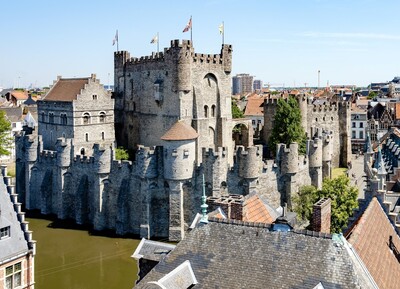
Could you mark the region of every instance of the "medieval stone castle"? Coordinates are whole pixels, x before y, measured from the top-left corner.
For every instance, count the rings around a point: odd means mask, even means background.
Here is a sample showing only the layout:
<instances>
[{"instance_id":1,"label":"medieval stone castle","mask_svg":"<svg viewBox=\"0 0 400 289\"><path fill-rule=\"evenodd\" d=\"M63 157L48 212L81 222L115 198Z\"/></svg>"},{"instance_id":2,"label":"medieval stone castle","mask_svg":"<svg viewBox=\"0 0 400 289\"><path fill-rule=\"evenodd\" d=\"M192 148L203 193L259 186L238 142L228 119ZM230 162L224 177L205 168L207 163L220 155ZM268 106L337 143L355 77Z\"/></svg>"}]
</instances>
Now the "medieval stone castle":
<instances>
[{"instance_id":1,"label":"medieval stone castle","mask_svg":"<svg viewBox=\"0 0 400 289\"><path fill-rule=\"evenodd\" d=\"M180 240L200 208L204 174L207 195L216 197L229 194L245 195L255 192L266 197L271 207L277 208L291 203L291 198L302 185L311 184L320 187L324 177L330 177L332 166L346 165L351 152L349 135L350 109L346 103L334 103L316 107L304 96L298 97L302 115L302 123L309 137L306 155L298 155L298 144L278 145L276 159L263 159L263 145L253 145L251 121L246 119L231 119L231 87L232 45L223 45L220 54L215 55L195 53L191 42L174 40L165 51L136 59L124 50L114 53L115 76L114 95L107 92L95 77L67 79L59 77L43 100L38 102L39 130L17 136L17 178L16 189L28 209L38 209L45 214L53 213L62 219L70 218L81 224L92 224L95 230L112 229L119 234L134 233L146 238L155 237ZM272 129L276 100L270 99L264 103L265 124L264 140L268 139ZM134 161L115 161L115 149L122 146L135 153Z\"/></svg>"}]
</instances>

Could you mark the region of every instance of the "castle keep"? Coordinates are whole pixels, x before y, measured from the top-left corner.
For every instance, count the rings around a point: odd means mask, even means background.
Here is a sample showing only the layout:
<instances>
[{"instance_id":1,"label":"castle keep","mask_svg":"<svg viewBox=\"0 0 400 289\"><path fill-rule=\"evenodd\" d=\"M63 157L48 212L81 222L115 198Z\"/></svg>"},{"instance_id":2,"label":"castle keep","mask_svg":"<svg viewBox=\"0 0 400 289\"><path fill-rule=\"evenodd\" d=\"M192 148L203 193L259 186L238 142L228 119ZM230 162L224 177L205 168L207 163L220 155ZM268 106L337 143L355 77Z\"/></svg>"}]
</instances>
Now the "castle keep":
<instances>
[{"instance_id":1,"label":"castle keep","mask_svg":"<svg viewBox=\"0 0 400 289\"><path fill-rule=\"evenodd\" d=\"M115 52L115 94L113 99L94 76L75 80L59 78L46 96L37 106L40 116L38 134L17 136L17 191L28 209L38 209L45 214L52 213L63 219L70 218L81 224L91 224L96 230L113 229L119 234L134 233L146 238L158 237L180 240L200 208L204 173L207 196L217 197L229 194L246 195L254 191L264 196L273 208L282 207L286 202L290 206L292 197L302 185L313 184L320 188L323 177L329 177L332 165L340 161L340 133L326 129L316 129L309 141L307 155L298 155L298 144L278 145L276 159L263 160L263 146L253 146L251 121L246 119L231 119L231 83L232 49L231 45L223 45L220 54L214 55L195 53L191 42L174 40L164 52L133 59L127 51ZM129 149L136 154L134 161L115 161L114 122L116 143ZM327 109L336 117L332 122L340 126L338 108L333 106ZM232 131L240 125L240 137L233 140ZM321 109L321 119L328 117L328 113ZM314 122L307 120L307 126ZM333 126L327 123L326 128Z\"/></svg>"}]
</instances>

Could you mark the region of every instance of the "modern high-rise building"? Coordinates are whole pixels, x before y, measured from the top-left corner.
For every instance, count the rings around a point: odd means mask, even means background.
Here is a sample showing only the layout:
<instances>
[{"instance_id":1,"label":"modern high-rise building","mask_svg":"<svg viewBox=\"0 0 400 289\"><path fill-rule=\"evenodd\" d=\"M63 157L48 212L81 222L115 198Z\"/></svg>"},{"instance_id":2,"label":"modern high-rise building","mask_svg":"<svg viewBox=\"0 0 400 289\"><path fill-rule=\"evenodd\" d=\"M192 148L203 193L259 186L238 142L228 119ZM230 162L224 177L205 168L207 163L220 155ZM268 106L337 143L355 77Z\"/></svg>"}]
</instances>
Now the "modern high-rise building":
<instances>
[{"instance_id":1,"label":"modern high-rise building","mask_svg":"<svg viewBox=\"0 0 400 289\"><path fill-rule=\"evenodd\" d=\"M232 78L232 94L235 95L241 95L253 92L253 77L248 74L238 74Z\"/></svg>"},{"instance_id":2,"label":"modern high-rise building","mask_svg":"<svg viewBox=\"0 0 400 289\"><path fill-rule=\"evenodd\" d=\"M253 91L260 90L262 89L263 84L262 80L254 80L253 83Z\"/></svg>"}]
</instances>

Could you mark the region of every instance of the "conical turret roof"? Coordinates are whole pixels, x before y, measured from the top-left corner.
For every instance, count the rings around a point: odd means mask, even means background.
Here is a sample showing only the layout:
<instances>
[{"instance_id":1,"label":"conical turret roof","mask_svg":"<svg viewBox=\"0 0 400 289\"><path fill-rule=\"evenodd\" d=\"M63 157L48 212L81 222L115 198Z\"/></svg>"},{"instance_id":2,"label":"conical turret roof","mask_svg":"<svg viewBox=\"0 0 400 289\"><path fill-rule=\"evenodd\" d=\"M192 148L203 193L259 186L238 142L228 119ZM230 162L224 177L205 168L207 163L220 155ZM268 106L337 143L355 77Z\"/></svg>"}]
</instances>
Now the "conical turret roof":
<instances>
[{"instance_id":1,"label":"conical turret roof","mask_svg":"<svg viewBox=\"0 0 400 289\"><path fill-rule=\"evenodd\" d=\"M178 120L161 138L162 140L169 141L173 141L188 140L197 139L198 135L198 134L195 129L183 122L184 121Z\"/></svg>"}]
</instances>

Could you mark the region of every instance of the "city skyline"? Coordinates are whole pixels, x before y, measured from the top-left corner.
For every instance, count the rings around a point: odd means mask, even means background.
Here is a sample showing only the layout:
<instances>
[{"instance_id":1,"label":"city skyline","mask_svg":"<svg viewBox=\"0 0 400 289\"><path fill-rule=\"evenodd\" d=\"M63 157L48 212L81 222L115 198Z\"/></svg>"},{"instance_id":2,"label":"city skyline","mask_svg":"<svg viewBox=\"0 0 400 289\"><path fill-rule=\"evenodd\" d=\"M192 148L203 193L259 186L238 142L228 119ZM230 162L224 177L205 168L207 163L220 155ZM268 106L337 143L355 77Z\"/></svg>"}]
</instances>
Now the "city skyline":
<instances>
[{"instance_id":1,"label":"city skyline","mask_svg":"<svg viewBox=\"0 0 400 289\"><path fill-rule=\"evenodd\" d=\"M0 87L27 87L31 85L40 87L51 85L58 75L65 77L86 77L95 72L103 84L113 84L113 52L117 49L112 43L118 28L119 49L129 51L133 57L145 56L157 51L157 44L150 43L157 34L160 51L169 46L172 39L190 39L191 35L182 31L192 16L194 49L198 53L220 53L222 41L218 26L224 21L225 43L233 45L233 69L232 76L238 73L248 73L268 84L275 86L317 86L320 70L320 85L350 84L364 87L371 82L388 81L400 73L396 51L400 44L400 35L396 29L400 25L396 12L400 6L396 1L357 0L353 1L331 0L245 1L210 0L206 1L176 1L167 4L162 1L145 2L123 1L86 1L82 3L75 0L66 2L55 2L44 0L33 3L29 1L15 1L1 4L3 15L10 15L10 21L4 21L0 28L3 44L0 49L1 58Z\"/></svg>"}]
</instances>

